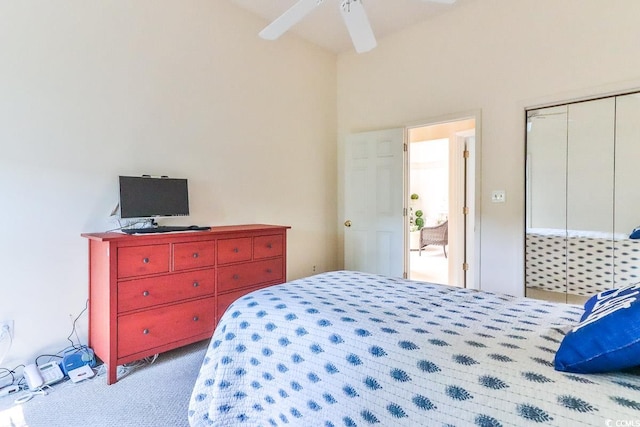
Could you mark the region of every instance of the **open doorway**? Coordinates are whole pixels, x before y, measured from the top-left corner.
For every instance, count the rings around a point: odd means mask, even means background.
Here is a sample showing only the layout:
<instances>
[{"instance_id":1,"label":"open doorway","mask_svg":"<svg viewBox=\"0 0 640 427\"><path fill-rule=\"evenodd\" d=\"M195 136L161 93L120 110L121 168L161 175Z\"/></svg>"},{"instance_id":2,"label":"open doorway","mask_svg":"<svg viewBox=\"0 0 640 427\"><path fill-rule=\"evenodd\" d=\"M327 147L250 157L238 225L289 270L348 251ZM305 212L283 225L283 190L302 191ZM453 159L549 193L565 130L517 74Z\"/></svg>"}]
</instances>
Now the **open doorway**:
<instances>
[{"instance_id":1,"label":"open doorway","mask_svg":"<svg viewBox=\"0 0 640 427\"><path fill-rule=\"evenodd\" d=\"M467 287L467 279L473 257L474 205L475 195L475 119L466 119L408 128L408 219L409 237L407 241L408 275L410 279L462 287Z\"/></svg>"}]
</instances>

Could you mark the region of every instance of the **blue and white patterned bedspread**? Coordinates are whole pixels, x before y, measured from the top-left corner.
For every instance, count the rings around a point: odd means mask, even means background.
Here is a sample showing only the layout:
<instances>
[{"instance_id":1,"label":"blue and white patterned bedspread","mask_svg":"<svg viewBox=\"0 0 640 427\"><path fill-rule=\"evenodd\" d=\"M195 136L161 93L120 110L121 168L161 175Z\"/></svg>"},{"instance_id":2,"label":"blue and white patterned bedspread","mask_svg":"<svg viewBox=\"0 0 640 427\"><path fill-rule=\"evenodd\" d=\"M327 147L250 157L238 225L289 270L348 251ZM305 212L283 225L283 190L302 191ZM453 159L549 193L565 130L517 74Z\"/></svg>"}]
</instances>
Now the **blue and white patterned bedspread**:
<instances>
[{"instance_id":1,"label":"blue and white patterned bedspread","mask_svg":"<svg viewBox=\"0 0 640 427\"><path fill-rule=\"evenodd\" d=\"M213 336L191 397L188 415L191 426L450 426L522 426L537 425L576 426L640 425L640 375L629 373L582 375L555 372L552 362L565 330L579 320L583 308L360 273L342 271L326 273L253 292L230 305Z\"/></svg>"}]
</instances>

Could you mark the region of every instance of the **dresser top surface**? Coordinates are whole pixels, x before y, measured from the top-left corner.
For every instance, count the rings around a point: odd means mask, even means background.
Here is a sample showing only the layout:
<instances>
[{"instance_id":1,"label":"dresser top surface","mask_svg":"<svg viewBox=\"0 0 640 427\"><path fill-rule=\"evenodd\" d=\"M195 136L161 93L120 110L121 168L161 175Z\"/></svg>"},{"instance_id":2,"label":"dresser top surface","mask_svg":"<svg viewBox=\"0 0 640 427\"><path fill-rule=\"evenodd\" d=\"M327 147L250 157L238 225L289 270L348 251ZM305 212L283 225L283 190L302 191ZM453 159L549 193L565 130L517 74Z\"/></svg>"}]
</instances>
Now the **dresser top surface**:
<instances>
[{"instance_id":1,"label":"dresser top surface","mask_svg":"<svg viewBox=\"0 0 640 427\"><path fill-rule=\"evenodd\" d=\"M191 230L177 232L161 233L154 233L135 235L131 235L116 231L108 232L82 233L81 236L92 240L106 241L138 239L156 239L159 237L170 237L178 234L182 235L201 236L211 236L215 237L219 235L223 235L229 233L256 232L267 231L275 231L282 232L291 228L290 226L259 224L248 224L244 225L212 226L210 230L201 230L197 231Z\"/></svg>"}]
</instances>

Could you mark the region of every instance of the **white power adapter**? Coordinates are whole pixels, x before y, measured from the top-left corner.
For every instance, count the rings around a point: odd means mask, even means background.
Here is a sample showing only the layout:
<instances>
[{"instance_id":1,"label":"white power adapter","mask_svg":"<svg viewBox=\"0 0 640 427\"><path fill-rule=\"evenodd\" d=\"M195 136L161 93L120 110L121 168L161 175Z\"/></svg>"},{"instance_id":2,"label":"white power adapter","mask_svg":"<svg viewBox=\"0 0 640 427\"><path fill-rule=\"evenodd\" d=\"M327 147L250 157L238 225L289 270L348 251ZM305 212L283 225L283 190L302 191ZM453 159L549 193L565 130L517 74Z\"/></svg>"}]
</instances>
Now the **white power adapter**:
<instances>
[{"instance_id":1,"label":"white power adapter","mask_svg":"<svg viewBox=\"0 0 640 427\"><path fill-rule=\"evenodd\" d=\"M11 385L0 389L0 397L4 397L7 396L12 395L20 391L20 387L17 385Z\"/></svg>"},{"instance_id":2,"label":"white power adapter","mask_svg":"<svg viewBox=\"0 0 640 427\"><path fill-rule=\"evenodd\" d=\"M69 371L68 375L72 382L76 383L93 377L95 373L89 365L84 365L80 367Z\"/></svg>"}]
</instances>

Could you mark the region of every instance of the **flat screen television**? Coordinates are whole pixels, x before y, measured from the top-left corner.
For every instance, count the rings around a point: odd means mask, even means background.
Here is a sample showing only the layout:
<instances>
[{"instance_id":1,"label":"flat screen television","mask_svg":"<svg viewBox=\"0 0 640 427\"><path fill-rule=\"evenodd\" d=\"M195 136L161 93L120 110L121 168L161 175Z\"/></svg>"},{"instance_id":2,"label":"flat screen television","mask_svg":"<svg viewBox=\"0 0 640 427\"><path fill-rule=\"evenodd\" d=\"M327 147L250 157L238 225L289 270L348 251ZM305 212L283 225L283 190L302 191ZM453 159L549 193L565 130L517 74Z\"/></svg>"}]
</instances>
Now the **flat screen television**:
<instances>
[{"instance_id":1,"label":"flat screen television","mask_svg":"<svg viewBox=\"0 0 640 427\"><path fill-rule=\"evenodd\" d=\"M187 179L177 178L142 176L119 176L120 200L120 218L138 218L184 216L189 215L189 204Z\"/></svg>"}]
</instances>

